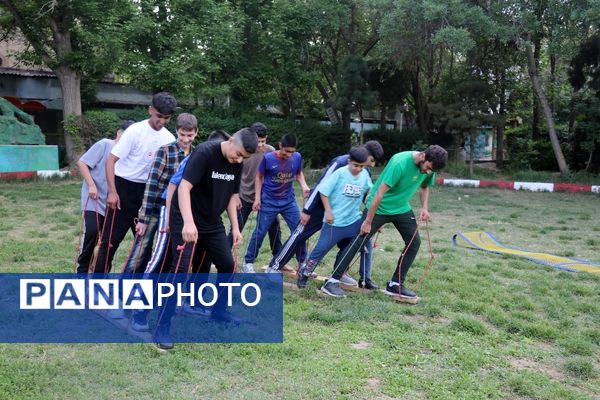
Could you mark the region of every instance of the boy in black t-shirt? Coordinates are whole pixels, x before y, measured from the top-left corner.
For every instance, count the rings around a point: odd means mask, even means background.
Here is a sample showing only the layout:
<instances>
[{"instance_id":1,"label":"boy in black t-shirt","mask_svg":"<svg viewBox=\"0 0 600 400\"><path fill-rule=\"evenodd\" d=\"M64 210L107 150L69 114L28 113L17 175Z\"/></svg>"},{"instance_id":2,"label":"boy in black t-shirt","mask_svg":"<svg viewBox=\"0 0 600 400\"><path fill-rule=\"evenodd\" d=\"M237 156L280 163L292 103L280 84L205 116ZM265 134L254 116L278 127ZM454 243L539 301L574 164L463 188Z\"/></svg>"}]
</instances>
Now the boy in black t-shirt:
<instances>
[{"instance_id":1,"label":"boy in black t-shirt","mask_svg":"<svg viewBox=\"0 0 600 400\"><path fill-rule=\"evenodd\" d=\"M221 142L210 141L197 146L190 156L184 171L182 180L173 198L170 213L170 229L172 241L173 261L170 273L186 273L191 262L195 265L203 265L199 273L209 273L201 259L205 256L210 257L219 272L218 281L228 281L234 270L234 262L221 215L226 210L231 223L234 247L238 245L243 239L238 225L236 203L234 194L238 193L243 161L256 151L258 141L255 133L245 127L234 134L229 140ZM175 307L175 301L168 301L159 323L154 340L161 349L169 349L174 346L169 334L171 317ZM213 319L227 322L233 319L225 310L226 305L224 296L220 296L211 313ZM184 246L181 256L178 248Z\"/></svg>"}]
</instances>

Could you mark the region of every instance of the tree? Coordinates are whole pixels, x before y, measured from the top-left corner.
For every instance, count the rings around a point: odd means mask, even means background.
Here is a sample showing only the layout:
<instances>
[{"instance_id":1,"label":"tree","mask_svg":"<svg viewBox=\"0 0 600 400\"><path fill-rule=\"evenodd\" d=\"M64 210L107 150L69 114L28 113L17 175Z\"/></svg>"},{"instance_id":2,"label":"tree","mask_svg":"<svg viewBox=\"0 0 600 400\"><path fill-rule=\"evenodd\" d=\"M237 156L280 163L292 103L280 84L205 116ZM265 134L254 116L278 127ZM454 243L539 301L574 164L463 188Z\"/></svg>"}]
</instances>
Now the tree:
<instances>
[{"instance_id":1,"label":"tree","mask_svg":"<svg viewBox=\"0 0 600 400\"><path fill-rule=\"evenodd\" d=\"M380 106L380 130L386 129L387 111L392 109L403 102L408 94L408 77L403 70L399 69L390 63L383 62L381 63L374 61L370 63L369 85L373 90L377 92Z\"/></svg>"},{"instance_id":2,"label":"tree","mask_svg":"<svg viewBox=\"0 0 600 400\"><path fill-rule=\"evenodd\" d=\"M366 0L345 0L341 1L327 0L310 0L308 9L314 24L314 29L308 43L308 50L310 57L312 69L320 75L316 84L325 107L329 107L330 119L339 120L338 111L342 114L341 121L344 128L349 130L351 108L338 109L336 100L347 98L347 94L338 95L341 74L349 73L341 69L343 63L345 68L349 68L348 61L360 58L367 60L371 53L379 42L380 36L377 28L385 10L381 8L374 7Z\"/></svg>"},{"instance_id":3,"label":"tree","mask_svg":"<svg viewBox=\"0 0 600 400\"><path fill-rule=\"evenodd\" d=\"M429 106L433 103L438 103L439 87L446 73L450 73L456 62L464 57L465 53L475 45L471 31L475 31L489 24L489 20L478 6L463 1L449 0L381 0L385 5L387 11L381 23L380 33L386 58L400 67L410 76L410 85L411 109L415 110L417 126L429 142L429 135L433 129L434 121Z\"/></svg>"},{"instance_id":4,"label":"tree","mask_svg":"<svg viewBox=\"0 0 600 400\"><path fill-rule=\"evenodd\" d=\"M516 40L520 45L527 60L528 71L532 87L547 124L548 134L561 175L569 175L569 169L562 151L556 130L554 118L539 70L539 47L538 40L546 35L544 28L555 25L557 21L548 17L560 15L562 24L569 24L572 13L576 7L568 2L549 2L545 0L537 0L529 2L507 2L505 13L515 28ZM560 8L560 12L552 12L551 6Z\"/></svg>"},{"instance_id":5,"label":"tree","mask_svg":"<svg viewBox=\"0 0 600 400\"><path fill-rule=\"evenodd\" d=\"M63 113L64 121L68 121L71 116L80 117L82 111L80 90L82 77L90 74L101 75L110 71L118 59L121 52L121 37L122 25L126 20L132 3L125 0L89 0L83 1L49 0L0 0L0 7L6 11L11 18L3 18L1 28L10 35L22 34L30 45L20 56L21 60L31 65L45 65L55 73L60 84L63 101ZM75 158L73 141L69 129L64 129L64 138L67 157L72 164Z\"/></svg>"},{"instance_id":6,"label":"tree","mask_svg":"<svg viewBox=\"0 0 600 400\"><path fill-rule=\"evenodd\" d=\"M573 142L575 157L582 151L587 151L588 157L584 167L585 171L599 168L600 160L600 114L600 34L596 33L582 43L577 54L571 61L569 73L570 83L577 92L577 98L575 102L575 124ZM573 163L582 164L576 158ZM595 98L590 95L591 90L595 94Z\"/></svg>"},{"instance_id":7,"label":"tree","mask_svg":"<svg viewBox=\"0 0 600 400\"><path fill-rule=\"evenodd\" d=\"M242 16L237 13L225 2L210 0L193 1L189 0L140 0L136 5L136 10L131 22L125 29L126 37L125 46L126 52L118 70L122 78L134 85L152 92L166 90L185 101L198 102L199 97L209 99L230 94L230 86L220 79L222 71L236 64L242 43L241 34Z\"/></svg>"},{"instance_id":8,"label":"tree","mask_svg":"<svg viewBox=\"0 0 600 400\"><path fill-rule=\"evenodd\" d=\"M336 107L342 112L342 128L350 130L350 115L354 112L359 111L361 122L363 118L363 109L368 109L372 107L377 103L374 94L368 86L368 79L369 73L367 65L361 57L352 54L345 57L341 62L336 79L337 92L334 101ZM362 144L362 129L360 140Z\"/></svg>"},{"instance_id":9,"label":"tree","mask_svg":"<svg viewBox=\"0 0 600 400\"><path fill-rule=\"evenodd\" d=\"M504 167L504 134L507 117L514 108L515 101L518 96L516 89L519 82L525 78L523 72L526 68L519 52L513 27L506 25L505 10L501 2L489 2L481 6L491 22L486 30L473 36L476 43L467 53L466 61L473 74L487 81L493 89L493 93L495 98L490 107L496 132L496 167L500 169ZM527 99L531 98L527 94Z\"/></svg>"}]
</instances>

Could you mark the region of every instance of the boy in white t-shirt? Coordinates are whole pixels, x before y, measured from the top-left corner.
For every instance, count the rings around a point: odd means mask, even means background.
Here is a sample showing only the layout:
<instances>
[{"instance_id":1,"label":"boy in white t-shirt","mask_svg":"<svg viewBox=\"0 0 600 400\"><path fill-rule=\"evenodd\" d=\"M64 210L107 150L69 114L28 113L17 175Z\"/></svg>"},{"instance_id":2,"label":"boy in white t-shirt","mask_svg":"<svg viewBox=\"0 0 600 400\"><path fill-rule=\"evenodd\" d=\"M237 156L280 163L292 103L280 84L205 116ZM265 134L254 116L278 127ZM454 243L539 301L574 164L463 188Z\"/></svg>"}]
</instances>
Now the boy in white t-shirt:
<instances>
[{"instance_id":1,"label":"boy in white t-shirt","mask_svg":"<svg viewBox=\"0 0 600 400\"><path fill-rule=\"evenodd\" d=\"M106 163L106 176L108 187L106 223L102 233L102 238L94 270L95 273L107 273L111 271L113 257L129 229L137 235L135 219L142 204L145 186L153 160L158 149L162 146L175 141L175 137L165 128L175 110L177 103L173 96L165 92L161 92L153 95L152 104L148 109L150 118L132 125L124 132L120 141L114 146Z\"/></svg>"}]
</instances>

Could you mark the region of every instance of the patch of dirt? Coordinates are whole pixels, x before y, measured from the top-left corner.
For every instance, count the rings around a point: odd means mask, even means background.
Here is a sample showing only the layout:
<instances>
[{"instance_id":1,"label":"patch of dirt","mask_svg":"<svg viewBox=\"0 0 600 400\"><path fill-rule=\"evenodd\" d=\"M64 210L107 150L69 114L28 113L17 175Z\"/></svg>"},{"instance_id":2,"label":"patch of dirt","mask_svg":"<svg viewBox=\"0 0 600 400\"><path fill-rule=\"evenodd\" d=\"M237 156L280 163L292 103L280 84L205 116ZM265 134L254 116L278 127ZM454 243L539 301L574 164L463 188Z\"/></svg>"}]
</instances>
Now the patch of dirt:
<instances>
[{"instance_id":1,"label":"patch of dirt","mask_svg":"<svg viewBox=\"0 0 600 400\"><path fill-rule=\"evenodd\" d=\"M363 341L360 341L360 342L352 344L351 347L354 349L366 349L370 347L371 345L371 343Z\"/></svg>"},{"instance_id":2,"label":"patch of dirt","mask_svg":"<svg viewBox=\"0 0 600 400\"><path fill-rule=\"evenodd\" d=\"M380 392L380 388L381 384L380 380L377 378L368 378L367 381L367 385L366 385L369 390L373 392L372 397L371 395L370 398L383 400L389 400L394 399L394 398Z\"/></svg>"},{"instance_id":3,"label":"patch of dirt","mask_svg":"<svg viewBox=\"0 0 600 400\"><path fill-rule=\"evenodd\" d=\"M538 362L529 359L517 358L510 358L509 362L511 366L517 369L530 369L538 372L542 372L548 375L555 380L561 380L565 377L563 374L551 366L538 363Z\"/></svg>"},{"instance_id":4,"label":"patch of dirt","mask_svg":"<svg viewBox=\"0 0 600 400\"><path fill-rule=\"evenodd\" d=\"M447 318L442 316L437 316L431 319L435 322L443 325L449 325L450 323L450 319Z\"/></svg>"},{"instance_id":5,"label":"patch of dirt","mask_svg":"<svg viewBox=\"0 0 600 400\"><path fill-rule=\"evenodd\" d=\"M370 389L375 390L379 390L380 386L380 380L376 378L368 378L367 381L367 385Z\"/></svg>"}]
</instances>

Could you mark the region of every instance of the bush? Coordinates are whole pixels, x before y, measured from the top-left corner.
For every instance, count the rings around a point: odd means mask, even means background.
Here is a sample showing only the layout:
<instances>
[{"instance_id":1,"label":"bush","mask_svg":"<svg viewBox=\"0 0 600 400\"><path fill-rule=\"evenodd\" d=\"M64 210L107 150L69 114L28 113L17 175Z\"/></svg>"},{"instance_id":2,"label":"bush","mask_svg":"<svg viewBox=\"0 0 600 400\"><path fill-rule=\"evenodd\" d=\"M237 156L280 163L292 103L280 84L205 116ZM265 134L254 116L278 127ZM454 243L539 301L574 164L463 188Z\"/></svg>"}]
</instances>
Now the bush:
<instances>
[{"instance_id":1,"label":"bush","mask_svg":"<svg viewBox=\"0 0 600 400\"><path fill-rule=\"evenodd\" d=\"M175 133L176 116L181 112L190 112L198 118L199 132L196 144L203 142L213 130L220 129L224 130L231 134L258 121L263 122L269 129L269 143L275 147L283 135L287 133L294 133L298 138L299 142L298 149L302 154L306 166L312 168L323 168L335 156L346 154L351 146L352 133L337 126L330 126L317 120L309 119L293 121L268 114L259 110L252 111L234 108L218 107L213 108L205 107L198 107L191 109L180 109L167 126L170 131ZM385 151L384 157L386 161L397 152L414 149L422 150L425 146L421 141L422 135L417 129L406 129L401 132L392 130L373 130L364 132L364 140L378 140L382 145ZM115 130L111 123L117 123L122 119L130 119L138 121L148 118L147 108L137 108L130 110L123 110L116 113L96 111L84 113L89 126L86 127L86 135L94 139L111 136L104 131L111 125L111 132Z\"/></svg>"},{"instance_id":2,"label":"bush","mask_svg":"<svg viewBox=\"0 0 600 400\"><path fill-rule=\"evenodd\" d=\"M351 132L345 130L338 126L329 126L313 120L304 120L297 125L293 132L298 136L299 142L299 150L302 154L306 165L312 168L321 168L326 166L333 157L346 154L351 146L350 142Z\"/></svg>"},{"instance_id":3,"label":"bush","mask_svg":"<svg viewBox=\"0 0 600 400\"><path fill-rule=\"evenodd\" d=\"M510 169L529 169L536 170L557 171L558 167L550 141L547 139L534 140L530 138L530 132L520 128L512 130L507 130L506 135L506 144L510 162Z\"/></svg>"},{"instance_id":4,"label":"bush","mask_svg":"<svg viewBox=\"0 0 600 400\"><path fill-rule=\"evenodd\" d=\"M106 138L114 138L117 129L119 125L120 119L114 112L94 110L84 112L81 122L81 126L79 135L85 148L89 148L92 144L101 139Z\"/></svg>"},{"instance_id":5,"label":"bush","mask_svg":"<svg viewBox=\"0 0 600 400\"><path fill-rule=\"evenodd\" d=\"M364 133L364 141L373 140L379 141L384 149L384 155L385 161L389 160L396 153L409 150L423 150L426 146L422 143L423 135L418 129L409 128L402 131L385 129L385 130L378 129L366 131Z\"/></svg>"},{"instance_id":6,"label":"bush","mask_svg":"<svg viewBox=\"0 0 600 400\"><path fill-rule=\"evenodd\" d=\"M198 108L192 111L199 121L199 141L204 141L210 132L216 129L223 129L228 132L232 133L255 122L259 121L265 124L269 130L268 142L275 147L284 134L293 133L299 138L298 152L301 152L306 166L313 168L320 168L326 166L332 157L339 155L346 154L350 147L350 141L351 133L340 128L323 124L318 121L307 119L299 121L293 121L266 114L262 112L242 112L221 108L212 109Z\"/></svg>"}]
</instances>

